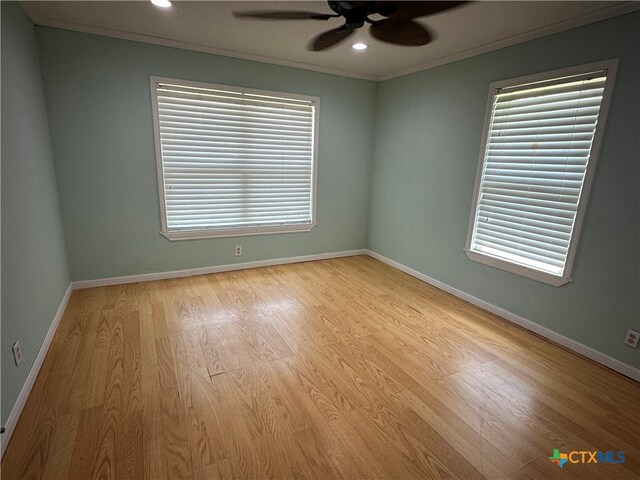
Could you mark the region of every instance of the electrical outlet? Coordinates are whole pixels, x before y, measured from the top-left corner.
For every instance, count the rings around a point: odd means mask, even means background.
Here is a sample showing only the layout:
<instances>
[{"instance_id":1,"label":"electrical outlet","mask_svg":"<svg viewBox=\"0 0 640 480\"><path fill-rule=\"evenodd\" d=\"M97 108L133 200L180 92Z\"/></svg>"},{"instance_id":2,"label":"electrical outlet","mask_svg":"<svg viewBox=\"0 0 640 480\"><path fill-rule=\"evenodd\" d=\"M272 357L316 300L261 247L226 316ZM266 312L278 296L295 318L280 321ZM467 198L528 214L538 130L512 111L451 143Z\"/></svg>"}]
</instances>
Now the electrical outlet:
<instances>
[{"instance_id":1,"label":"electrical outlet","mask_svg":"<svg viewBox=\"0 0 640 480\"><path fill-rule=\"evenodd\" d=\"M242 256L242 246L240 245L236 245L235 248L234 255L237 256Z\"/></svg>"},{"instance_id":2,"label":"electrical outlet","mask_svg":"<svg viewBox=\"0 0 640 480\"><path fill-rule=\"evenodd\" d=\"M19 366L22 360L22 354L21 345L19 341L17 343L16 341L12 347L12 348L14 359L16 366Z\"/></svg>"},{"instance_id":3,"label":"electrical outlet","mask_svg":"<svg viewBox=\"0 0 640 480\"><path fill-rule=\"evenodd\" d=\"M640 333L636 331L629 329L628 329L624 342L626 345L631 347L632 348L637 348L639 343L640 337Z\"/></svg>"}]
</instances>

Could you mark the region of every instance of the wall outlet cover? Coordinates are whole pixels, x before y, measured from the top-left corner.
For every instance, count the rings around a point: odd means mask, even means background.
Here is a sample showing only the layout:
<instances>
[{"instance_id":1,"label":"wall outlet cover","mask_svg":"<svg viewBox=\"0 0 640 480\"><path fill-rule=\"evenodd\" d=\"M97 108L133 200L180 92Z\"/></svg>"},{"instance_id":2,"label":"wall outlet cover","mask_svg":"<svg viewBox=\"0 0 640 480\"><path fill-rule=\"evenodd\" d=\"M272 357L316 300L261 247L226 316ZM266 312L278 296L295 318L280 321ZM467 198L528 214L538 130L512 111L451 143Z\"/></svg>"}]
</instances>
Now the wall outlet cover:
<instances>
[{"instance_id":1,"label":"wall outlet cover","mask_svg":"<svg viewBox=\"0 0 640 480\"><path fill-rule=\"evenodd\" d=\"M631 329L628 329L624 342L627 346L629 346L633 348L637 348L639 343L640 337L640 333Z\"/></svg>"},{"instance_id":2,"label":"wall outlet cover","mask_svg":"<svg viewBox=\"0 0 640 480\"><path fill-rule=\"evenodd\" d=\"M237 245L235 246L234 255L237 256L242 256L242 247L241 245Z\"/></svg>"}]
</instances>

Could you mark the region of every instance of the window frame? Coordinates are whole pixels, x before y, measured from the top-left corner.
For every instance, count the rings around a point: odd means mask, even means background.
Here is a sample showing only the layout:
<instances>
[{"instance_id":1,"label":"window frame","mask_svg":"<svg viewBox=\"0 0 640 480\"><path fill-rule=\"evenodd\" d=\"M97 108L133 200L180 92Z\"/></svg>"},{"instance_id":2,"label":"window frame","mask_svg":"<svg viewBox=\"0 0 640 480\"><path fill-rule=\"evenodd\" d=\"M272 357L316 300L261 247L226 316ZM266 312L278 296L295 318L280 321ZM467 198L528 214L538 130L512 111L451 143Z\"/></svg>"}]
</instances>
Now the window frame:
<instances>
[{"instance_id":1,"label":"window frame","mask_svg":"<svg viewBox=\"0 0 640 480\"><path fill-rule=\"evenodd\" d=\"M282 92L203 82L151 75L149 78L152 108L157 177L159 196L161 228L160 234L172 241L181 240L245 236L303 232L309 232L317 226L317 195L319 120L320 98L316 96L312 96ZM242 93L271 96L288 99L309 101L314 106L312 139L313 147L312 151L311 205L311 223L242 227L213 228L183 231L172 231L168 230L166 200L164 184L164 171L159 123L157 88L157 83L169 83L199 88L207 88Z\"/></svg>"},{"instance_id":2,"label":"window frame","mask_svg":"<svg viewBox=\"0 0 640 480\"><path fill-rule=\"evenodd\" d=\"M485 115L477 168L464 251L470 260L528 278L557 287L573 281L572 274L578 245L593 182L597 163L605 130L619 59L618 58L575 66L493 82L489 86ZM503 88L587 73L606 69L606 79L598 117L579 201L578 201L575 219L562 275L556 275L482 253L471 249L472 238L478 205L480 189L495 95Z\"/></svg>"}]
</instances>

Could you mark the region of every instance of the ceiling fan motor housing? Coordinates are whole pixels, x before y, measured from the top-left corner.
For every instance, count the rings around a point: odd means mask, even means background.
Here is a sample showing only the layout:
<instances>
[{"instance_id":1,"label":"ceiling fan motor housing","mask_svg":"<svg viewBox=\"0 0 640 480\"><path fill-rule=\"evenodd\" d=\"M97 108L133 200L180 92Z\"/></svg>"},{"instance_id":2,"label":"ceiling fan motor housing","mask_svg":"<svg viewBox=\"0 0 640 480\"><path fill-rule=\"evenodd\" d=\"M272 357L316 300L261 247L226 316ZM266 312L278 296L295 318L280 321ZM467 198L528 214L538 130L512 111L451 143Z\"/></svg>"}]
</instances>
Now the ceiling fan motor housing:
<instances>
[{"instance_id":1,"label":"ceiling fan motor housing","mask_svg":"<svg viewBox=\"0 0 640 480\"><path fill-rule=\"evenodd\" d=\"M368 15L375 13L374 2L352 2L328 1L329 7L335 12L345 18L345 26L350 29L361 28L364 24Z\"/></svg>"}]
</instances>

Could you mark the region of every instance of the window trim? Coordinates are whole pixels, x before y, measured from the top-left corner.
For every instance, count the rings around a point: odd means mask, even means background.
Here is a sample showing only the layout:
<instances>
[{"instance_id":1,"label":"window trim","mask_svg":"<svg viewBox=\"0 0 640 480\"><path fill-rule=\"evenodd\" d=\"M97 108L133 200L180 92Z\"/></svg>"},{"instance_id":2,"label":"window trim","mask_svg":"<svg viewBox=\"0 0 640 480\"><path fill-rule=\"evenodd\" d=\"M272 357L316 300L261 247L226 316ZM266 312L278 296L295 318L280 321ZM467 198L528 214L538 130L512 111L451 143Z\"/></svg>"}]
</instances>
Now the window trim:
<instances>
[{"instance_id":1,"label":"window trim","mask_svg":"<svg viewBox=\"0 0 640 480\"><path fill-rule=\"evenodd\" d=\"M492 82L489 87L477 168L464 251L470 260L538 281L557 287L561 286L572 281L572 273L583 223L587 208L603 137L619 60L616 58L608 60L586 64L504 80ZM476 213L478 206L478 199L484 164L494 97L501 88L568 76L577 75L599 70L607 70L607 75L598 120L594 135L580 199L577 206L575 221L564 268L562 275L556 275L471 250L471 245Z\"/></svg>"},{"instance_id":2,"label":"window trim","mask_svg":"<svg viewBox=\"0 0 640 480\"><path fill-rule=\"evenodd\" d=\"M152 110L157 177L159 196L161 228L160 234L172 241L227 237L247 236L286 233L309 232L317 226L317 188L318 166L319 120L320 97L312 96L218 84L150 75L150 87ZM164 185L162 153L159 125L157 90L156 85L159 83L172 83L199 88L207 88L259 95L269 95L277 97L309 101L314 107L313 146L311 192L311 222L302 224L257 226L250 227L215 228L198 230L178 231L168 231L166 201Z\"/></svg>"}]
</instances>

